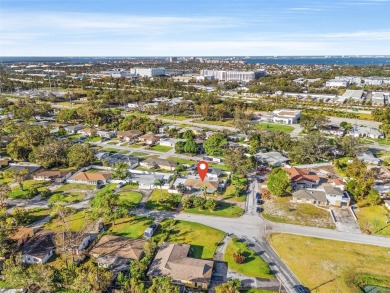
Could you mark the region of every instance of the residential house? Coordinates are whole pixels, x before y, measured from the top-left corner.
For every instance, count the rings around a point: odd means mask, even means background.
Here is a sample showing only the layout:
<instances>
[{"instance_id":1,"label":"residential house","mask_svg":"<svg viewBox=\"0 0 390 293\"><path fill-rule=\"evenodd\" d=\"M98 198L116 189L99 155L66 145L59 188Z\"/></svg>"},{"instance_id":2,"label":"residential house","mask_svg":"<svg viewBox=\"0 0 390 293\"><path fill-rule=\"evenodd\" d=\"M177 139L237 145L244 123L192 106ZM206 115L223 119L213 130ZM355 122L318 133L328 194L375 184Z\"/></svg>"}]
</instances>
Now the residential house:
<instances>
[{"instance_id":1,"label":"residential house","mask_svg":"<svg viewBox=\"0 0 390 293\"><path fill-rule=\"evenodd\" d=\"M332 186L336 188L338 188L342 190L344 190L345 186L344 182L338 178L334 179L333 179L331 183Z\"/></svg>"},{"instance_id":2,"label":"residential house","mask_svg":"<svg viewBox=\"0 0 390 293\"><path fill-rule=\"evenodd\" d=\"M306 169L300 168L293 167L289 168L283 168L288 174L289 176L291 185L293 189L296 189L311 188L318 185L320 181L320 179L318 175Z\"/></svg>"},{"instance_id":3,"label":"residential house","mask_svg":"<svg viewBox=\"0 0 390 293\"><path fill-rule=\"evenodd\" d=\"M84 128L80 130L76 133L82 134L84 136L92 136L97 135L97 130L92 128Z\"/></svg>"},{"instance_id":4,"label":"residential house","mask_svg":"<svg viewBox=\"0 0 390 293\"><path fill-rule=\"evenodd\" d=\"M329 205L341 207L342 206L349 206L351 201L350 197L347 192L345 192L338 188L334 187L330 185L325 185L321 188L315 189L301 189L292 193L292 202L297 203L303 203L321 205Z\"/></svg>"},{"instance_id":5,"label":"residential house","mask_svg":"<svg viewBox=\"0 0 390 293\"><path fill-rule=\"evenodd\" d=\"M12 159L10 158L0 158L0 168L3 168L8 166Z\"/></svg>"},{"instance_id":6,"label":"residential house","mask_svg":"<svg viewBox=\"0 0 390 293\"><path fill-rule=\"evenodd\" d=\"M33 228L27 227L20 227L14 234L10 236L11 239L17 241L17 243L18 247L19 247L25 244L28 240L29 239L34 236L35 233Z\"/></svg>"},{"instance_id":7,"label":"residential house","mask_svg":"<svg viewBox=\"0 0 390 293\"><path fill-rule=\"evenodd\" d=\"M73 238L72 244L73 243L74 244L72 248L73 255L78 255L76 256L84 255L84 254L89 246L95 241L100 233L104 231L105 227L102 221L101 220L97 220L92 223L86 227L83 231L77 232L73 232L68 236Z\"/></svg>"},{"instance_id":8,"label":"residential house","mask_svg":"<svg viewBox=\"0 0 390 293\"><path fill-rule=\"evenodd\" d=\"M277 152L268 152L266 153L259 153L255 154L255 157L257 161L268 165L272 167L279 167L283 165L285 163L289 161L289 159L283 156L281 153Z\"/></svg>"},{"instance_id":9,"label":"residential house","mask_svg":"<svg viewBox=\"0 0 390 293\"><path fill-rule=\"evenodd\" d=\"M131 169L136 168L139 164L139 158L131 155L126 154L114 153L112 154L110 154L103 159L101 160L104 162L109 166L111 167L120 162L124 163L128 165L130 170Z\"/></svg>"},{"instance_id":10,"label":"residential house","mask_svg":"<svg viewBox=\"0 0 390 293\"><path fill-rule=\"evenodd\" d=\"M122 139L127 142L132 143L136 141L143 133L141 131L135 130L130 130L126 131L121 131L117 132L117 136L121 139Z\"/></svg>"},{"instance_id":11,"label":"residential house","mask_svg":"<svg viewBox=\"0 0 390 293\"><path fill-rule=\"evenodd\" d=\"M291 124L292 124L298 121L301 115L302 111L300 110L277 110L273 111L273 116L274 114L273 121L274 123Z\"/></svg>"},{"instance_id":12,"label":"residential house","mask_svg":"<svg viewBox=\"0 0 390 293\"><path fill-rule=\"evenodd\" d=\"M364 126L360 126L354 125L350 131L346 134L348 135L356 137L365 137L370 138L379 139L384 137L382 132L379 130L375 128L366 127Z\"/></svg>"},{"instance_id":13,"label":"residential house","mask_svg":"<svg viewBox=\"0 0 390 293\"><path fill-rule=\"evenodd\" d=\"M40 169L41 167L40 165L34 164L27 162L22 162L18 163L9 163L9 169L14 170L16 174L23 170L27 170L28 172L28 174L24 177L26 178L30 177L32 173L33 173Z\"/></svg>"},{"instance_id":14,"label":"residential house","mask_svg":"<svg viewBox=\"0 0 390 293\"><path fill-rule=\"evenodd\" d=\"M107 183L111 180L112 176L112 174L111 173L103 172L80 172L73 175L69 180L68 178L67 182L74 183L79 183L95 185L99 183L103 184Z\"/></svg>"},{"instance_id":15,"label":"residential house","mask_svg":"<svg viewBox=\"0 0 390 293\"><path fill-rule=\"evenodd\" d=\"M71 176L72 172L68 170L40 170L33 175L33 179L35 180L50 181L60 182L61 183L65 182L65 180Z\"/></svg>"},{"instance_id":16,"label":"residential house","mask_svg":"<svg viewBox=\"0 0 390 293\"><path fill-rule=\"evenodd\" d=\"M139 141L148 145L152 145L156 144L159 140L160 138L154 134L152 133L148 133L144 135L143 135L138 138Z\"/></svg>"},{"instance_id":17,"label":"residential house","mask_svg":"<svg viewBox=\"0 0 390 293\"><path fill-rule=\"evenodd\" d=\"M126 271L129 269L129 265L131 261L136 260L140 260L144 253L143 249L147 241L139 239L133 239L119 236L109 235L104 235L90 251L88 255L92 256L99 267L103 267L111 270L115 272Z\"/></svg>"},{"instance_id":18,"label":"residential house","mask_svg":"<svg viewBox=\"0 0 390 293\"><path fill-rule=\"evenodd\" d=\"M217 191L219 187L220 184L218 179L216 180L209 180L205 179L203 182L200 178L187 178L183 183L186 188L191 191L202 191L204 187L206 188L206 192L209 193L213 193Z\"/></svg>"},{"instance_id":19,"label":"residential house","mask_svg":"<svg viewBox=\"0 0 390 293\"><path fill-rule=\"evenodd\" d=\"M161 138L159 142L159 145L171 147L173 147L171 148L175 147L176 143L181 141L184 142L187 140L183 139L167 138Z\"/></svg>"},{"instance_id":20,"label":"residential house","mask_svg":"<svg viewBox=\"0 0 390 293\"><path fill-rule=\"evenodd\" d=\"M175 169L177 165L177 162L164 159L156 158L147 158L147 159L141 162L140 165L146 168L158 168L170 171L176 170Z\"/></svg>"},{"instance_id":21,"label":"residential house","mask_svg":"<svg viewBox=\"0 0 390 293\"><path fill-rule=\"evenodd\" d=\"M372 152L368 151L367 152L357 155L357 159L361 160L368 164L379 165L380 165L382 161L380 159L375 157Z\"/></svg>"},{"instance_id":22,"label":"residential house","mask_svg":"<svg viewBox=\"0 0 390 293\"><path fill-rule=\"evenodd\" d=\"M173 282L177 284L192 288L207 290L210 283L214 262L210 260L195 259L188 255L192 252L189 244L178 244L164 243L159 249L147 273L150 278L164 276L172 278Z\"/></svg>"},{"instance_id":23,"label":"residential house","mask_svg":"<svg viewBox=\"0 0 390 293\"><path fill-rule=\"evenodd\" d=\"M342 137L344 135L345 129L343 127L335 125L325 125L327 126L323 126L320 130L320 132L327 134L333 135L335 136Z\"/></svg>"},{"instance_id":24,"label":"residential house","mask_svg":"<svg viewBox=\"0 0 390 293\"><path fill-rule=\"evenodd\" d=\"M165 183L164 184L161 188L166 189L170 188L168 183L170 179L172 176L172 174L159 174L155 173L151 174L144 174L132 173L129 179L130 181L131 182L139 184L139 189L153 189L160 188L160 186L156 186L155 184L157 180L161 180Z\"/></svg>"},{"instance_id":25,"label":"residential house","mask_svg":"<svg viewBox=\"0 0 390 293\"><path fill-rule=\"evenodd\" d=\"M112 138L116 137L116 133L115 131L111 131L103 130L98 129L96 132L97 135L103 138L111 139Z\"/></svg>"},{"instance_id":26,"label":"residential house","mask_svg":"<svg viewBox=\"0 0 390 293\"><path fill-rule=\"evenodd\" d=\"M66 126L64 127L65 131L69 134L74 134L79 133L77 132L83 129L83 125L69 125L71 126Z\"/></svg>"},{"instance_id":27,"label":"residential house","mask_svg":"<svg viewBox=\"0 0 390 293\"><path fill-rule=\"evenodd\" d=\"M25 243L22 248L22 262L29 264L39 264L37 263L43 264L47 262L50 257L54 254L55 250L54 233L51 231L44 231L38 233Z\"/></svg>"}]
</instances>

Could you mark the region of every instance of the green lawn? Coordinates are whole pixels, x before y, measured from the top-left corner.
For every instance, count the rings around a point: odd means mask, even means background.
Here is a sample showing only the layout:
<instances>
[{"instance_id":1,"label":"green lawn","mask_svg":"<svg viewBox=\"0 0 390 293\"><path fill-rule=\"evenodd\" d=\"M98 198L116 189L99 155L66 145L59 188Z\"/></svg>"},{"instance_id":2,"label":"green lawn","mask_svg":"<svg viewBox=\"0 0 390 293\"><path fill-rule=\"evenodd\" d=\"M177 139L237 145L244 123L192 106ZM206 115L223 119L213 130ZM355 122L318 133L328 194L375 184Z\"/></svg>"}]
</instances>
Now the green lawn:
<instances>
[{"instance_id":1,"label":"green lawn","mask_svg":"<svg viewBox=\"0 0 390 293\"><path fill-rule=\"evenodd\" d=\"M68 135L67 138L72 139L77 139L81 137L83 135L81 134L71 134L73 135Z\"/></svg>"},{"instance_id":2,"label":"green lawn","mask_svg":"<svg viewBox=\"0 0 390 293\"><path fill-rule=\"evenodd\" d=\"M233 120L231 119L232 120L220 121L216 121L198 120L194 120L191 122L199 123L199 124L216 125L220 126L235 127ZM199 126L202 127L202 125Z\"/></svg>"},{"instance_id":3,"label":"green lawn","mask_svg":"<svg viewBox=\"0 0 390 293\"><path fill-rule=\"evenodd\" d=\"M228 171L228 169L226 165L214 163L210 163L208 164L210 168L211 167L212 167L220 169L223 171Z\"/></svg>"},{"instance_id":4,"label":"green lawn","mask_svg":"<svg viewBox=\"0 0 390 293\"><path fill-rule=\"evenodd\" d=\"M134 207L140 202L142 198L142 194L138 192L132 191L121 191L120 193L119 191L120 198L119 196L119 201L121 205L123 204L129 207Z\"/></svg>"},{"instance_id":5,"label":"green lawn","mask_svg":"<svg viewBox=\"0 0 390 293\"><path fill-rule=\"evenodd\" d=\"M212 259L214 255L214 252L218 244L224 237L225 233L221 231L201 224L185 221L174 221L175 223L171 229L168 229L169 234L168 237L167 242L182 243L191 245L192 251L192 257L197 258L208 259ZM169 224L169 220L165 220L161 222L162 228L167 228Z\"/></svg>"},{"instance_id":6,"label":"green lawn","mask_svg":"<svg viewBox=\"0 0 390 293\"><path fill-rule=\"evenodd\" d=\"M137 157L141 157L148 156L148 153L140 152L136 152L138 151L134 152L133 151L132 155Z\"/></svg>"},{"instance_id":7,"label":"green lawn","mask_svg":"<svg viewBox=\"0 0 390 293\"><path fill-rule=\"evenodd\" d=\"M175 120L182 121L188 119L188 118L184 116L180 116L166 115L159 115L158 118L165 119Z\"/></svg>"},{"instance_id":8,"label":"green lawn","mask_svg":"<svg viewBox=\"0 0 390 293\"><path fill-rule=\"evenodd\" d=\"M117 149L118 148L107 147L109 148L104 148L104 151L112 153L126 153L129 151L125 150Z\"/></svg>"},{"instance_id":9,"label":"green lawn","mask_svg":"<svg viewBox=\"0 0 390 293\"><path fill-rule=\"evenodd\" d=\"M53 204L57 202L72 203L81 201L84 197L84 194L75 192L76 193L55 193L48 199L48 203L51 204Z\"/></svg>"},{"instance_id":10,"label":"green lawn","mask_svg":"<svg viewBox=\"0 0 390 293\"><path fill-rule=\"evenodd\" d=\"M161 152L167 152L171 150L172 148L168 146L156 145L152 147L153 149L153 150Z\"/></svg>"},{"instance_id":11,"label":"green lawn","mask_svg":"<svg viewBox=\"0 0 390 293\"><path fill-rule=\"evenodd\" d=\"M68 222L69 228L74 232L78 232L85 228L88 222L90 222L89 217L90 216L86 210L82 210L66 218ZM61 223L59 218L55 216L50 222L45 225L45 229L50 230L52 230L56 232L62 230L62 223Z\"/></svg>"},{"instance_id":12,"label":"green lawn","mask_svg":"<svg viewBox=\"0 0 390 293\"><path fill-rule=\"evenodd\" d=\"M188 213L201 214L205 215L216 216L234 218L241 216L244 212L244 210L236 205L220 201L216 210L215 211L211 211L207 209L203 210L199 210L198 208L193 208L184 210L184 212Z\"/></svg>"},{"instance_id":13,"label":"green lawn","mask_svg":"<svg viewBox=\"0 0 390 293\"><path fill-rule=\"evenodd\" d=\"M282 223L287 223L292 224L325 228L335 229L335 225L332 220L329 211L322 209L310 204L299 204L290 202L291 197L272 197L272 200L266 200L262 206L263 209L262 216L266 219L270 221Z\"/></svg>"},{"instance_id":14,"label":"green lawn","mask_svg":"<svg viewBox=\"0 0 390 293\"><path fill-rule=\"evenodd\" d=\"M247 276L259 278L271 279L275 278L270 269L268 264L258 255L254 251L250 249L246 243L242 242L237 238L233 238L229 243L224 254L224 259L228 264L229 269L237 272ZM233 254L237 252L239 249L245 257L245 262L241 264L238 264L234 261Z\"/></svg>"},{"instance_id":15,"label":"green lawn","mask_svg":"<svg viewBox=\"0 0 390 293\"><path fill-rule=\"evenodd\" d=\"M84 141L89 142L96 142L101 141L101 137L99 136L95 136L97 137L89 137Z\"/></svg>"},{"instance_id":16,"label":"green lawn","mask_svg":"<svg viewBox=\"0 0 390 293\"><path fill-rule=\"evenodd\" d=\"M143 146L141 144L133 143L135 144L130 144L129 147L134 148L140 148Z\"/></svg>"},{"instance_id":17,"label":"green lawn","mask_svg":"<svg viewBox=\"0 0 390 293\"><path fill-rule=\"evenodd\" d=\"M50 209L39 208L35 208L33 209L29 209L28 211L28 215L26 219L23 224L25 225L29 225L36 222L41 220L50 215L51 211Z\"/></svg>"},{"instance_id":18,"label":"green lawn","mask_svg":"<svg viewBox=\"0 0 390 293\"><path fill-rule=\"evenodd\" d=\"M286 125L280 124L266 123L256 124L256 128L264 130L273 131L279 131L287 133L291 133L294 129L294 127Z\"/></svg>"},{"instance_id":19,"label":"green lawn","mask_svg":"<svg viewBox=\"0 0 390 293\"><path fill-rule=\"evenodd\" d=\"M122 218L115 221L115 225L111 226L110 230L109 230L112 234L125 237L134 238L143 238L144 233L145 229L149 227L153 222L153 219L144 217L136 216L132 217L130 217Z\"/></svg>"},{"instance_id":20,"label":"green lawn","mask_svg":"<svg viewBox=\"0 0 390 293\"><path fill-rule=\"evenodd\" d=\"M174 161L178 163L188 165L192 165L196 163L196 161L182 158L172 157L168 157L167 160Z\"/></svg>"},{"instance_id":21,"label":"green lawn","mask_svg":"<svg viewBox=\"0 0 390 293\"><path fill-rule=\"evenodd\" d=\"M390 260L389 248L323 239L285 234L271 234L270 239L271 245L281 258L304 284L313 292L325 293L334 292L363 292L359 286L367 284L390 287L390 272L389 268Z\"/></svg>"},{"instance_id":22,"label":"green lawn","mask_svg":"<svg viewBox=\"0 0 390 293\"><path fill-rule=\"evenodd\" d=\"M148 209L159 210L176 210L177 207L181 200L182 196L183 195L177 194L169 194L167 190L165 190L155 189L152 193L149 199L146 203L145 207Z\"/></svg>"},{"instance_id":23,"label":"green lawn","mask_svg":"<svg viewBox=\"0 0 390 293\"><path fill-rule=\"evenodd\" d=\"M60 187L54 191L57 192L62 191L77 190L93 190L97 187L94 185L83 184L77 183L68 183L70 184L65 184Z\"/></svg>"},{"instance_id":24,"label":"green lawn","mask_svg":"<svg viewBox=\"0 0 390 293\"><path fill-rule=\"evenodd\" d=\"M224 193L220 196L219 196L221 199L234 201L237 202L245 202L246 200L246 195L244 194L239 195L241 196L236 196L235 193L235 187L231 185L227 187Z\"/></svg>"},{"instance_id":25,"label":"green lawn","mask_svg":"<svg viewBox=\"0 0 390 293\"><path fill-rule=\"evenodd\" d=\"M106 192L106 191L115 190L115 189L117 186L117 184L115 183L110 183L108 184L107 184L96 193L95 196Z\"/></svg>"},{"instance_id":26,"label":"green lawn","mask_svg":"<svg viewBox=\"0 0 390 293\"><path fill-rule=\"evenodd\" d=\"M359 210L356 210L356 214L358 221L360 227L363 232L371 234L375 234L385 236L390 236L390 224L385 223L390 220L390 211L383 205L381 206L376 206L359 208Z\"/></svg>"},{"instance_id":27,"label":"green lawn","mask_svg":"<svg viewBox=\"0 0 390 293\"><path fill-rule=\"evenodd\" d=\"M21 189L19 185L16 185L8 195L9 198L29 198L29 192L28 192L30 188L36 188L39 190L50 185L50 182L46 181L45 181L26 180L22 182L23 190Z\"/></svg>"}]
</instances>

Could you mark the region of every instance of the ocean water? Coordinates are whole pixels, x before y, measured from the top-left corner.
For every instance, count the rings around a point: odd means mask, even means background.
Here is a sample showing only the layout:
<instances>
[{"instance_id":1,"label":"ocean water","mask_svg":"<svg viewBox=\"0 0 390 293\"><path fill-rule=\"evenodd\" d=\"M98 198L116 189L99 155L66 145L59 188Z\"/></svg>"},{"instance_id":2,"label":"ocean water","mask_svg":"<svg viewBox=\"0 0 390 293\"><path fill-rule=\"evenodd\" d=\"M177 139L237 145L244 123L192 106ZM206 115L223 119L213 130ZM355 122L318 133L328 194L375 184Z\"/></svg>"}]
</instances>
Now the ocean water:
<instances>
[{"instance_id":1,"label":"ocean water","mask_svg":"<svg viewBox=\"0 0 390 293\"><path fill-rule=\"evenodd\" d=\"M237 57L231 56L229 57L225 56L221 57L213 56L203 57L201 58L229 58L232 60L242 60L249 64L258 64L256 63L271 65L271 64L286 65L352 65L356 66L373 65L390 65L390 56L323 56L265 56L243 57L244 56ZM0 62L6 64L24 62L30 62L34 63L39 62L46 62L83 63L106 62L124 61L129 60L129 61L137 59L150 60L167 60L167 57L133 57L129 56L117 57L21 57L17 56L13 57L0 57Z\"/></svg>"}]
</instances>

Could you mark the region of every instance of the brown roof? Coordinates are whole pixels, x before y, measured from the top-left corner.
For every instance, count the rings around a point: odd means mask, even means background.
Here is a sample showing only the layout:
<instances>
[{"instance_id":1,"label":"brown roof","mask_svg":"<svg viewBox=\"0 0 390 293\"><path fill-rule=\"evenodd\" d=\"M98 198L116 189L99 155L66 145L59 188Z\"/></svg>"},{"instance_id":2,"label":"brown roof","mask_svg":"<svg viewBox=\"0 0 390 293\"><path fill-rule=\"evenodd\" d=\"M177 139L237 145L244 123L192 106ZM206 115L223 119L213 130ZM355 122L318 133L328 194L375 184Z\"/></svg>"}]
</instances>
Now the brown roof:
<instances>
[{"instance_id":1,"label":"brown roof","mask_svg":"<svg viewBox=\"0 0 390 293\"><path fill-rule=\"evenodd\" d=\"M79 131L85 133L90 133L90 134L96 131L96 129L90 128L84 128Z\"/></svg>"},{"instance_id":2,"label":"brown roof","mask_svg":"<svg viewBox=\"0 0 390 293\"><path fill-rule=\"evenodd\" d=\"M285 168L283 169L289 173L289 176L292 183L297 183L301 181L305 181L316 182L320 181L320 179L318 175L312 173L306 169L304 169L292 167L293 168Z\"/></svg>"},{"instance_id":3,"label":"brown roof","mask_svg":"<svg viewBox=\"0 0 390 293\"><path fill-rule=\"evenodd\" d=\"M129 259L138 260L142 257L144 246L147 241L139 239L133 239L119 236L109 235L104 235L93 248L89 253L95 257L107 256L124 258Z\"/></svg>"},{"instance_id":4,"label":"brown roof","mask_svg":"<svg viewBox=\"0 0 390 293\"><path fill-rule=\"evenodd\" d=\"M43 177L58 178L62 178L72 172L68 170L60 170L56 171L52 170L43 170L36 173L35 173L34 177Z\"/></svg>"},{"instance_id":5,"label":"brown roof","mask_svg":"<svg viewBox=\"0 0 390 293\"><path fill-rule=\"evenodd\" d=\"M196 188L201 188L204 186L205 186L209 189L218 189L219 182L218 180L214 181L210 181L206 180L202 181L199 179L187 179L184 183L185 186L190 186Z\"/></svg>"},{"instance_id":6,"label":"brown roof","mask_svg":"<svg viewBox=\"0 0 390 293\"><path fill-rule=\"evenodd\" d=\"M139 139L144 140L156 140L160 139L154 134L152 133L149 133L145 134L140 137L139 138Z\"/></svg>"},{"instance_id":7,"label":"brown roof","mask_svg":"<svg viewBox=\"0 0 390 293\"><path fill-rule=\"evenodd\" d=\"M333 183L336 185L344 185L344 184L340 179L336 178L337 179L333 179Z\"/></svg>"},{"instance_id":8,"label":"brown roof","mask_svg":"<svg viewBox=\"0 0 390 293\"><path fill-rule=\"evenodd\" d=\"M96 181L100 180L105 181L111 178L113 176L109 173L104 173L98 172L94 173L90 172L80 172L72 177L73 180L88 181Z\"/></svg>"},{"instance_id":9,"label":"brown roof","mask_svg":"<svg viewBox=\"0 0 390 293\"><path fill-rule=\"evenodd\" d=\"M129 130L127 131L121 131L117 132L117 135L121 137L127 137L132 138L138 136L142 134L142 132L137 130Z\"/></svg>"},{"instance_id":10,"label":"brown roof","mask_svg":"<svg viewBox=\"0 0 390 293\"><path fill-rule=\"evenodd\" d=\"M51 250L55 249L54 234L52 231L44 231L37 234L28 241L25 244L22 249L22 254L25 255L29 255L43 259Z\"/></svg>"},{"instance_id":11,"label":"brown roof","mask_svg":"<svg viewBox=\"0 0 390 293\"><path fill-rule=\"evenodd\" d=\"M149 276L155 277L156 276L169 276L175 280L179 280L204 283L205 284L209 284L211 277L214 262L210 260L202 260L188 257L188 253L191 245L183 244L174 244L166 243L161 246L156 255L147 274Z\"/></svg>"},{"instance_id":12,"label":"brown roof","mask_svg":"<svg viewBox=\"0 0 390 293\"><path fill-rule=\"evenodd\" d=\"M19 240L25 237L26 236L33 236L34 234L34 230L33 228L25 227L20 227L15 234L11 235L10 238L14 240Z\"/></svg>"}]
</instances>

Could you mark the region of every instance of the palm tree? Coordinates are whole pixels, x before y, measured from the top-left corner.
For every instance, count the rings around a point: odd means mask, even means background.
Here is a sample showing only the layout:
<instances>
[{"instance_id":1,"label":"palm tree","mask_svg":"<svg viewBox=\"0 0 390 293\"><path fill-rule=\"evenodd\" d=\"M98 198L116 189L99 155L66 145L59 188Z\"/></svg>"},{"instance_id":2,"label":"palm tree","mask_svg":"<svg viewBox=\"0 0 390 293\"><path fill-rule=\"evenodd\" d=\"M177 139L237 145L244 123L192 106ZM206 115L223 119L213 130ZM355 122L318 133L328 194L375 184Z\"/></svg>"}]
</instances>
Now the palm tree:
<instances>
[{"instance_id":1,"label":"palm tree","mask_svg":"<svg viewBox=\"0 0 390 293\"><path fill-rule=\"evenodd\" d=\"M160 195L162 198L162 187L165 183L166 182L162 179L156 179L154 183L155 186L159 186L160 188Z\"/></svg>"}]
</instances>

